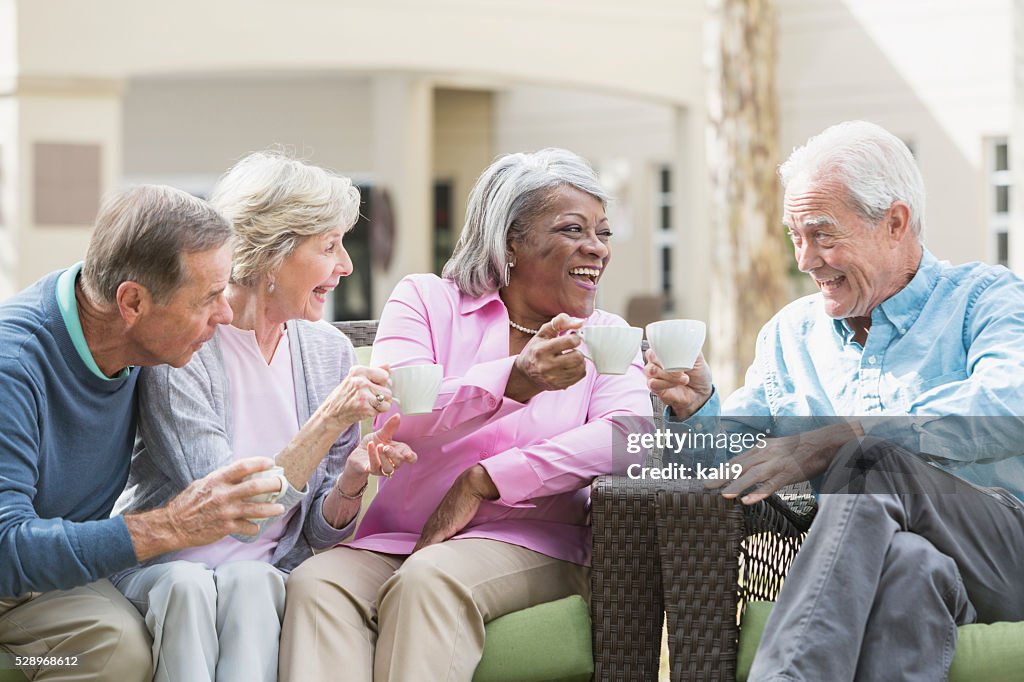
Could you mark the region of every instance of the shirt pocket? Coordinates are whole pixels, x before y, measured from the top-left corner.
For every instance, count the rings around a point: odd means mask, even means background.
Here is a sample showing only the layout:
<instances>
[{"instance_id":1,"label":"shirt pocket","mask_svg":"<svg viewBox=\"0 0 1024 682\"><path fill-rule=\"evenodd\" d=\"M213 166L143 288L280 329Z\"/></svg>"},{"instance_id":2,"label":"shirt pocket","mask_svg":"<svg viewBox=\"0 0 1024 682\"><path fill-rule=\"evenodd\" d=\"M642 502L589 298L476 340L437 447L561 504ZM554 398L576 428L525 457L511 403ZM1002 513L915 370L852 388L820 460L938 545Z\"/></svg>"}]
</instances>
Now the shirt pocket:
<instances>
[{"instance_id":1,"label":"shirt pocket","mask_svg":"<svg viewBox=\"0 0 1024 682\"><path fill-rule=\"evenodd\" d=\"M961 369L953 372L933 373L918 371L899 377L890 375L885 381L891 382L891 390L887 391L893 398L894 404L886 406L902 412L908 412L912 406L920 401L921 397L930 391L951 383L962 381L968 377L966 371Z\"/></svg>"}]
</instances>

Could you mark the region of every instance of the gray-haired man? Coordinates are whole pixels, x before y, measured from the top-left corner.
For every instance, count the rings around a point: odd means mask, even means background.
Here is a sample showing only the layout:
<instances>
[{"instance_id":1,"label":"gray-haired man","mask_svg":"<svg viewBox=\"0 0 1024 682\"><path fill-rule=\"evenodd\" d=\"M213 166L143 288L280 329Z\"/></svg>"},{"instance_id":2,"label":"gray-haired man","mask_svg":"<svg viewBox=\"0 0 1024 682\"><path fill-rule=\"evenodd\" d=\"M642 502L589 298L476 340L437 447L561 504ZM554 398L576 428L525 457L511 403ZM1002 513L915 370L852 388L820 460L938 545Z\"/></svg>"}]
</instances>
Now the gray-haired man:
<instances>
[{"instance_id":1,"label":"gray-haired man","mask_svg":"<svg viewBox=\"0 0 1024 682\"><path fill-rule=\"evenodd\" d=\"M165 507L134 515L108 518L126 480L135 433L135 388L139 365L183 365L212 335L216 326L231 321L231 312L223 295L231 270L230 228L221 216L201 200L169 187L141 186L115 196L102 207L84 263L51 274L0 305L0 414L4 414L0 440L0 647L14 655L16 664L34 679L94 679L149 680L152 674L149 636L137 610L104 578L149 557L188 546L207 544L231 532L256 532L247 518L280 514L280 505L249 503L245 498L274 489L273 479L241 480L273 463L263 459L242 460L197 482Z\"/></svg>"}]
</instances>

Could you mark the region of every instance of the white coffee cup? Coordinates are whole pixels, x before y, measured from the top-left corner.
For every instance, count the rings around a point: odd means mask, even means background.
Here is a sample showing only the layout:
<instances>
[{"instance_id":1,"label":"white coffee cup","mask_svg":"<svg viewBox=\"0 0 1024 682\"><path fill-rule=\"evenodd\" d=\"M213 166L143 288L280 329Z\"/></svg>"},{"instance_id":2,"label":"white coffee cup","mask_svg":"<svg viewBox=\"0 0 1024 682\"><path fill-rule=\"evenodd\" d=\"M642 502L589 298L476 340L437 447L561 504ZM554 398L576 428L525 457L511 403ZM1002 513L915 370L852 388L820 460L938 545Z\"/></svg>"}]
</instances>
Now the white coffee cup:
<instances>
[{"instance_id":1,"label":"white coffee cup","mask_svg":"<svg viewBox=\"0 0 1024 682\"><path fill-rule=\"evenodd\" d=\"M279 478L280 486L279 490L252 496L248 500L252 502L265 503L273 503L278 501L286 492L289 484L282 467L278 466L273 466L269 468L246 476L244 480L248 480L256 478L273 477ZM250 521L261 521L266 520L265 518L254 518Z\"/></svg>"},{"instance_id":2,"label":"white coffee cup","mask_svg":"<svg viewBox=\"0 0 1024 682\"><path fill-rule=\"evenodd\" d=\"M392 392L392 401L399 405L401 413L408 415L431 413L437 398L443 378L443 366L434 364L422 364L392 368L389 382Z\"/></svg>"},{"instance_id":3,"label":"white coffee cup","mask_svg":"<svg viewBox=\"0 0 1024 682\"><path fill-rule=\"evenodd\" d=\"M663 367L670 371L678 371L692 368L705 340L706 332L706 325L703 321L690 319L674 319L650 323L646 327L647 338Z\"/></svg>"},{"instance_id":4,"label":"white coffee cup","mask_svg":"<svg viewBox=\"0 0 1024 682\"><path fill-rule=\"evenodd\" d=\"M625 373L638 353L644 331L639 327L588 325L579 332L584 342L580 352L594 363L598 373L620 375Z\"/></svg>"}]
</instances>

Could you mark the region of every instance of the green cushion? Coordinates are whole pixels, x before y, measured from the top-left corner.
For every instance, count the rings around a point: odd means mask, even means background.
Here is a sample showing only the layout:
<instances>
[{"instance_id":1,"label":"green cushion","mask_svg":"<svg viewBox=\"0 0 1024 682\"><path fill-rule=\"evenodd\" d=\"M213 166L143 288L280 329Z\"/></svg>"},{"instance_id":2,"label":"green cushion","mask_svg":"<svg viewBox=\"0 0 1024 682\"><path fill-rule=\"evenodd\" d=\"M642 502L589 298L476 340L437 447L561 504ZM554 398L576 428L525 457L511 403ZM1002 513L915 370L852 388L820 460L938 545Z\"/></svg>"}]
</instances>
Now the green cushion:
<instances>
[{"instance_id":1,"label":"green cushion","mask_svg":"<svg viewBox=\"0 0 1024 682\"><path fill-rule=\"evenodd\" d=\"M949 676L949 682L997 681L1021 679L1021 673L1024 669L1024 622L1002 623L959 626L957 646ZM769 602L750 602L742 619L737 662L737 681L743 682L747 679L756 649L773 604Z\"/></svg>"},{"instance_id":2,"label":"green cushion","mask_svg":"<svg viewBox=\"0 0 1024 682\"><path fill-rule=\"evenodd\" d=\"M14 658L6 650L0 649L0 682L27 682L27 678L20 670L14 667Z\"/></svg>"},{"instance_id":3,"label":"green cushion","mask_svg":"<svg viewBox=\"0 0 1024 682\"><path fill-rule=\"evenodd\" d=\"M765 624L773 606L773 602L756 601L748 603L742 618L737 658L737 682L746 682L759 641L764 630Z\"/></svg>"},{"instance_id":4,"label":"green cushion","mask_svg":"<svg viewBox=\"0 0 1024 682\"><path fill-rule=\"evenodd\" d=\"M484 652L473 678L474 682L547 682L551 681L586 682L590 680L594 671L591 635L591 621L587 602L578 594L558 600L542 604L500 617L487 624Z\"/></svg>"}]
</instances>

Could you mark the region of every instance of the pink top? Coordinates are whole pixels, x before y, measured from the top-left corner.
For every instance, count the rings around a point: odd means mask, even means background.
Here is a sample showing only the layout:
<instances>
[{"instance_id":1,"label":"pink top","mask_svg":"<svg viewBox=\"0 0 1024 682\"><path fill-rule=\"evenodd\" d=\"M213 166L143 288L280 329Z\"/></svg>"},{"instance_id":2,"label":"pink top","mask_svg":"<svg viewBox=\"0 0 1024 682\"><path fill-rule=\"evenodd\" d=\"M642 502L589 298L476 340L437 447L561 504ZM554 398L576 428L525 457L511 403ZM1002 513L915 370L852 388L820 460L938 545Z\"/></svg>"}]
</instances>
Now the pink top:
<instances>
[{"instance_id":1,"label":"pink top","mask_svg":"<svg viewBox=\"0 0 1024 682\"><path fill-rule=\"evenodd\" d=\"M373 365L388 362L395 366L435 363L443 365L445 378L432 414L405 416L395 438L408 443L418 454L418 463L401 467L391 480L383 481L350 546L395 554L410 554L425 522L460 473L479 462L487 469L501 495L499 501L483 502L477 515L456 538L489 538L527 547L546 555L584 565L590 563L589 484L596 475L621 472L644 455L627 455L623 434L650 424L652 408L639 354L623 376L599 375L588 361L587 377L563 391L540 393L524 404L502 396L516 356L509 356L509 321L507 309L496 292L475 299L461 294L453 282L430 275L412 275L399 282L384 308L373 349ZM621 317L595 310L588 324L625 325ZM387 415L380 415L374 425L379 427Z\"/></svg>"},{"instance_id":2,"label":"pink top","mask_svg":"<svg viewBox=\"0 0 1024 682\"><path fill-rule=\"evenodd\" d=\"M258 346L254 331L223 325L218 329L225 370L230 387L230 402L232 413L232 453L235 460L255 456L274 457L294 438L300 428L295 399L295 388L287 334L283 335L269 364L265 360ZM208 545L186 549L176 554L175 559L188 560L214 568L229 561L254 560L269 562L279 541L284 534L288 518L298 509L298 504L277 520L268 524L256 540L246 544L229 536Z\"/></svg>"}]
</instances>

